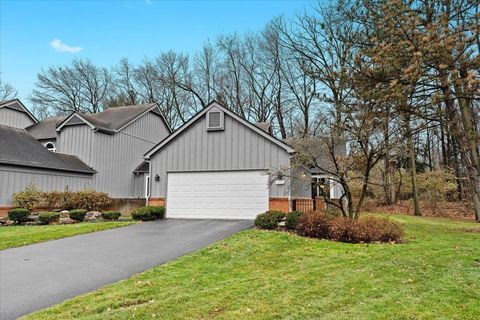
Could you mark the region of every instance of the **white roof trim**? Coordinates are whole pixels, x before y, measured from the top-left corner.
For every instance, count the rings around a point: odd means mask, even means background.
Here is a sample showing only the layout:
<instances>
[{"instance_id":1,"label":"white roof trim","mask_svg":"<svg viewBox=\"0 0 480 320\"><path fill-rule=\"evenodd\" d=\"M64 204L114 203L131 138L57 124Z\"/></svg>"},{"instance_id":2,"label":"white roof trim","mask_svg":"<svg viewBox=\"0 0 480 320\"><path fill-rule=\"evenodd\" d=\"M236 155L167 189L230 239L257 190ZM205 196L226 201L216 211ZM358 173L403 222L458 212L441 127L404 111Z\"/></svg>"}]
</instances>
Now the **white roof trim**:
<instances>
[{"instance_id":1,"label":"white roof trim","mask_svg":"<svg viewBox=\"0 0 480 320\"><path fill-rule=\"evenodd\" d=\"M240 122L265 138L276 144L284 149L289 153L295 153L295 149L283 142L277 139L234 113L216 102L212 102L205 108L200 112L192 118L176 131L167 137L154 147L147 152L144 156L145 159L148 159L160 149L171 141L182 132L204 115L211 109L215 107L218 108L236 120Z\"/></svg>"},{"instance_id":2,"label":"white roof trim","mask_svg":"<svg viewBox=\"0 0 480 320\"><path fill-rule=\"evenodd\" d=\"M84 118L82 117L80 113L76 112L74 112L64 120L56 129L57 132L61 131L61 130L66 124L69 121L74 117L72 116L76 116L78 117L88 125L91 129L95 129L96 127Z\"/></svg>"},{"instance_id":3,"label":"white roof trim","mask_svg":"<svg viewBox=\"0 0 480 320\"><path fill-rule=\"evenodd\" d=\"M0 105L0 108L7 107L15 103L18 103L25 111L35 123L37 123L39 122L26 106L18 99L14 99L12 100Z\"/></svg>"}]
</instances>

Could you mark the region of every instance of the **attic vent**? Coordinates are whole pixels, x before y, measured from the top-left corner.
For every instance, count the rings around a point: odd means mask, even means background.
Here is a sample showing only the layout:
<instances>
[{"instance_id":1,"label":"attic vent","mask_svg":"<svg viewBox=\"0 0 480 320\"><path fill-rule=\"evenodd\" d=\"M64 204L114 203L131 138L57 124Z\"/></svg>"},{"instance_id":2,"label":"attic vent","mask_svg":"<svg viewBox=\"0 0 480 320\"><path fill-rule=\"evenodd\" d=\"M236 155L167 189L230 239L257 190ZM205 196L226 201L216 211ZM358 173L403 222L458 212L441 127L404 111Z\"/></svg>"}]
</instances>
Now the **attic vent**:
<instances>
[{"instance_id":1,"label":"attic vent","mask_svg":"<svg viewBox=\"0 0 480 320\"><path fill-rule=\"evenodd\" d=\"M212 110L207 113L207 130L210 131L219 130L223 130L223 114L221 111L217 110Z\"/></svg>"}]
</instances>

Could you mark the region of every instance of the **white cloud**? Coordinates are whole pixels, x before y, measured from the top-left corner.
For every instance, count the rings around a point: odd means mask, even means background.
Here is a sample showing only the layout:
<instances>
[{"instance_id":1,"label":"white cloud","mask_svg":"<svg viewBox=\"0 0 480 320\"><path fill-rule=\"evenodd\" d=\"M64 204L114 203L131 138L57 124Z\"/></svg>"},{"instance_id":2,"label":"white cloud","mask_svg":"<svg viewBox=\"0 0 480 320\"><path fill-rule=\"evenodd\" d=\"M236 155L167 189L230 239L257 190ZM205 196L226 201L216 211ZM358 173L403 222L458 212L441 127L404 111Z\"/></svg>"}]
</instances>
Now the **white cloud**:
<instances>
[{"instance_id":1,"label":"white cloud","mask_svg":"<svg viewBox=\"0 0 480 320\"><path fill-rule=\"evenodd\" d=\"M152 4L153 1L151 0L144 0L145 4L149 5Z\"/></svg>"},{"instance_id":2,"label":"white cloud","mask_svg":"<svg viewBox=\"0 0 480 320\"><path fill-rule=\"evenodd\" d=\"M61 41L62 40L57 39L53 39L50 43L51 47L58 52L65 52L72 53L76 53L82 50L83 50L83 48L78 46L73 47L66 44Z\"/></svg>"}]
</instances>

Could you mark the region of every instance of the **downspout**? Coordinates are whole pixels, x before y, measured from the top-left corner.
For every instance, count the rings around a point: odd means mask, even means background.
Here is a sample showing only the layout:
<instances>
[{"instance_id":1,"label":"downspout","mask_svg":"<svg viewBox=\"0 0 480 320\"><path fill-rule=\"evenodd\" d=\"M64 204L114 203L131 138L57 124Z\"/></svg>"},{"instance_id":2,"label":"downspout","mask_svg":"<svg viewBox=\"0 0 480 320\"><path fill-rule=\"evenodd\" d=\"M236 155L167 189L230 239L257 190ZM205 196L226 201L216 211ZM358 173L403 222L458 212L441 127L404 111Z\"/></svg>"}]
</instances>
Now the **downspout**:
<instances>
[{"instance_id":1,"label":"downspout","mask_svg":"<svg viewBox=\"0 0 480 320\"><path fill-rule=\"evenodd\" d=\"M152 174L151 161L150 159L146 159L144 160L148 163L149 169L149 174L148 172L149 177L148 182L146 193L146 206L150 205L149 204L149 199L151 195L152 187Z\"/></svg>"}]
</instances>

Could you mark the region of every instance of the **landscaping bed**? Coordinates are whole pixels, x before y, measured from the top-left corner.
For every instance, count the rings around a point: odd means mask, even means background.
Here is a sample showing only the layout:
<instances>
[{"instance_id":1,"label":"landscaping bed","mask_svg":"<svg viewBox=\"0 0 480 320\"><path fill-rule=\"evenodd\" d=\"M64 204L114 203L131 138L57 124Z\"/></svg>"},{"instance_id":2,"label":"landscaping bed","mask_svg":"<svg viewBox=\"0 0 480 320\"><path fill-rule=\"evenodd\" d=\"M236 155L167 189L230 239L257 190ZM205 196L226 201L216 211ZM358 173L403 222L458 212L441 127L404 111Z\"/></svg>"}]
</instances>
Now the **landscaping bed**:
<instances>
[{"instance_id":1,"label":"landscaping bed","mask_svg":"<svg viewBox=\"0 0 480 320\"><path fill-rule=\"evenodd\" d=\"M480 312L478 297L480 293L480 233L464 231L479 228L476 223L448 219L390 215L389 219L401 225L405 231L405 242L401 244L353 244L307 238L284 232L250 229L206 248L150 270L131 278L27 316L26 319L195 319L204 318L227 319L477 319Z\"/></svg>"}]
</instances>

